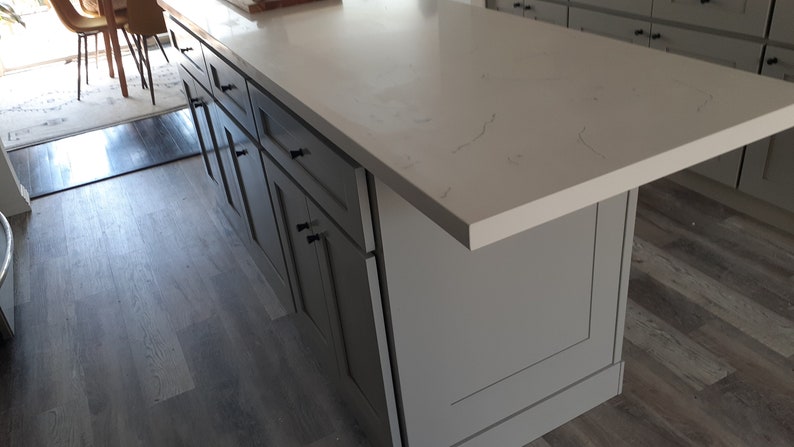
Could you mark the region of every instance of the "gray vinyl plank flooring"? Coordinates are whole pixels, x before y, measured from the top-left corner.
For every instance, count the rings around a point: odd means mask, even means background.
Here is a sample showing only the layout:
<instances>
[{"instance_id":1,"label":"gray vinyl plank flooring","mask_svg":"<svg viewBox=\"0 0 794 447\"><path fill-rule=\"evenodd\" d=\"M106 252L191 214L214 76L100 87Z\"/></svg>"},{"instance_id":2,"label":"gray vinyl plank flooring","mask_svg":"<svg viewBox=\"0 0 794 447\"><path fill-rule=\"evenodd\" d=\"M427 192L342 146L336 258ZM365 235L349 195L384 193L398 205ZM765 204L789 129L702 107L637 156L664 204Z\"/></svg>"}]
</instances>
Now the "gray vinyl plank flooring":
<instances>
[{"instance_id":1,"label":"gray vinyl plank flooring","mask_svg":"<svg viewBox=\"0 0 794 447\"><path fill-rule=\"evenodd\" d=\"M218 209L200 158L193 158L36 199L31 214L11 219L17 236L17 338L0 345L0 446L188 446L365 447L370 446L300 337L291 315L287 314ZM665 180L641 188L635 250L629 289L630 305L623 356L626 361L624 393L531 443L529 447L593 446L794 446L794 306L794 238ZM115 132L143 132L149 137L184 134L185 129L132 128ZM162 125L181 126L175 117Z\"/></svg>"}]
</instances>

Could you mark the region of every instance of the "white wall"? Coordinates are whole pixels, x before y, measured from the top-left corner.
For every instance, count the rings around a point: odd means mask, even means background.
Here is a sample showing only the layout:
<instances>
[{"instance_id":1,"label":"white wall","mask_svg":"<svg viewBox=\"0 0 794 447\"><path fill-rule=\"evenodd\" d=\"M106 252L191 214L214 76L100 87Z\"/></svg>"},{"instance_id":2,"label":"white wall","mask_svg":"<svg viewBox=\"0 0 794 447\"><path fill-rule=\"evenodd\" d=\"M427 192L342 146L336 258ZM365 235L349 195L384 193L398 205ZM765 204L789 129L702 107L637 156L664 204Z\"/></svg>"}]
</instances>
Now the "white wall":
<instances>
[{"instance_id":1,"label":"white wall","mask_svg":"<svg viewBox=\"0 0 794 447\"><path fill-rule=\"evenodd\" d=\"M7 216L11 216L29 211L30 208L27 191L19 183L11 165L5 150L0 147L0 152L2 155L0 158L0 212Z\"/></svg>"}]
</instances>

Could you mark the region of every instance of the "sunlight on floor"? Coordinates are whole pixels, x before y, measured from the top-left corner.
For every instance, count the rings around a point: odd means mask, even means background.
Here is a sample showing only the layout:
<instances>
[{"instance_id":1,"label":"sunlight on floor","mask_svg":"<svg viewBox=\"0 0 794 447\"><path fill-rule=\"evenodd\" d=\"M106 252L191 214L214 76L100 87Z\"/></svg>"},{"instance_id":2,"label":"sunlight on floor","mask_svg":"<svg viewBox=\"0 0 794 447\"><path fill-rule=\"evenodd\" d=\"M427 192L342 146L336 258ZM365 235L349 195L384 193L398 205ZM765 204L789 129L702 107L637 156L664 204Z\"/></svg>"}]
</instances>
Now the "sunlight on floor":
<instances>
[{"instance_id":1,"label":"sunlight on floor","mask_svg":"<svg viewBox=\"0 0 794 447\"><path fill-rule=\"evenodd\" d=\"M50 161L54 168L68 173L71 183L81 183L109 176L112 172L108 152L108 140L102 132L90 132L73 137L56 141L52 143L53 148L52 153L53 157Z\"/></svg>"}]
</instances>

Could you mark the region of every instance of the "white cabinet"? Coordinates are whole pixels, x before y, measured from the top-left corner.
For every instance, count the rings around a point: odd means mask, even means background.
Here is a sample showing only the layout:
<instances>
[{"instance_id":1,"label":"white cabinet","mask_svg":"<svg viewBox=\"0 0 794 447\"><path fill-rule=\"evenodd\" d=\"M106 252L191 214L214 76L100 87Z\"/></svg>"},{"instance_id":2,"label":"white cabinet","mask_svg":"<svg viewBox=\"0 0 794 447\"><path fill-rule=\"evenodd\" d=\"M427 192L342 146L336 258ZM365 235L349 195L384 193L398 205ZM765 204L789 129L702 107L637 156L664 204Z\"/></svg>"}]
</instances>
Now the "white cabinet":
<instances>
[{"instance_id":1,"label":"white cabinet","mask_svg":"<svg viewBox=\"0 0 794 447\"><path fill-rule=\"evenodd\" d=\"M654 0L652 14L654 18L674 21L691 25L704 27L756 36L763 37L769 16L771 4L771 0Z\"/></svg>"},{"instance_id":2,"label":"white cabinet","mask_svg":"<svg viewBox=\"0 0 794 447\"><path fill-rule=\"evenodd\" d=\"M647 21L622 17L594 11L571 7L569 13L569 27L575 29L600 35L648 47L649 43L651 26Z\"/></svg>"},{"instance_id":3,"label":"white cabinet","mask_svg":"<svg viewBox=\"0 0 794 447\"><path fill-rule=\"evenodd\" d=\"M785 209L794 212L794 128L762 140L747 146L739 186L740 190ZM794 82L794 51L777 47L769 46L766 52L763 74L769 76Z\"/></svg>"},{"instance_id":4,"label":"white cabinet","mask_svg":"<svg viewBox=\"0 0 794 447\"><path fill-rule=\"evenodd\" d=\"M776 0L769 37L769 40L794 45L794 0Z\"/></svg>"}]
</instances>

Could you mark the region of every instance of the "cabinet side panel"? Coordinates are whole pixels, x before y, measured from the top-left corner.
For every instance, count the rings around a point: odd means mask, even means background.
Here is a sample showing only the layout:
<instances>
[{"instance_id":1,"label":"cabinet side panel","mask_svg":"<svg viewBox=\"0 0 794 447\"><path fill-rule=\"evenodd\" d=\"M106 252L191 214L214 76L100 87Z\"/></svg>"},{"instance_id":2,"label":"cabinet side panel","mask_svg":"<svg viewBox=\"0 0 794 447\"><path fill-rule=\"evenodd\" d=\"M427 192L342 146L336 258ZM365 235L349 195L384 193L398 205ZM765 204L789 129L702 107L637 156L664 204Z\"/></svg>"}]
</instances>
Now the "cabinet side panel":
<instances>
[{"instance_id":1,"label":"cabinet side panel","mask_svg":"<svg viewBox=\"0 0 794 447\"><path fill-rule=\"evenodd\" d=\"M382 262L386 275L395 355L399 375L405 430L409 445L453 446L486 428L613 364L618 291L627 201L625 194L565 216L548 224L475 251L468 250L383 184L375 181L382 247ZM595 231L602 221L608 230L599 238ZM593 278L594 267L602 279Z\"/></svg>"}]
</instances>

